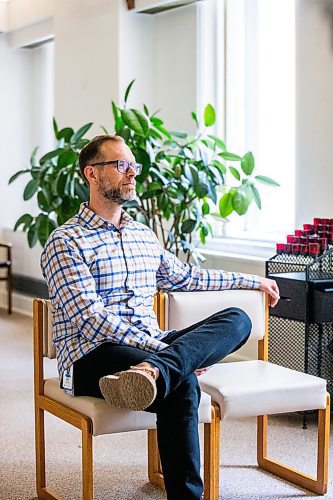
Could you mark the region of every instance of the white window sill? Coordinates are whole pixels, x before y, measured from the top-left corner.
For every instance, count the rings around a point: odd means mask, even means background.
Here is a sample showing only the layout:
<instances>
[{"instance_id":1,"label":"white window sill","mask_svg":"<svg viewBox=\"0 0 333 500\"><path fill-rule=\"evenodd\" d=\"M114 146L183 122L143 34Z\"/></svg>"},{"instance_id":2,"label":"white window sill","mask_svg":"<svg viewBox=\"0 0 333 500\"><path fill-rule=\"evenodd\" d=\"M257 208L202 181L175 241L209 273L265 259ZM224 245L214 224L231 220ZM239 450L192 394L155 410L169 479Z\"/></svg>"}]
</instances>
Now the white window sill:
<instances>
[{"instance_id":1,"label":"white window sill","mask_svg":"<svg viewBox=\"0 0 333 500\"><path fill-rule=\"evenodd\" d=\"M204 255L218 255L235 259L241 259L244 261L248 260L252 262L254 261L263 262L275 255L275 243L272 242L240 239L223 237L224 238L215 238L208 241L206 245L199 245L198 250Z\"/></svg>"}]
</instances>

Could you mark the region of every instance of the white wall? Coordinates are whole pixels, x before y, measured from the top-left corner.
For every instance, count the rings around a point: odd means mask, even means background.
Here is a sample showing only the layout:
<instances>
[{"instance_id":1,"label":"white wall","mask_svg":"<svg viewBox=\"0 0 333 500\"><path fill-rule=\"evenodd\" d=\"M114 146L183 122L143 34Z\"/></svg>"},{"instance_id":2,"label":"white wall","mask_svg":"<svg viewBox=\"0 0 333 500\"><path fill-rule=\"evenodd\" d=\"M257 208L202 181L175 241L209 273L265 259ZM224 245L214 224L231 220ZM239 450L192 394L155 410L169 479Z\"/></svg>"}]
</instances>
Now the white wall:
<instances>
[{"instance_id":1,"label":"white wall","mask_svg":"<svg viewBox=\"0 0 333 500\"><path fill-rule=\"evenodd\" d=\"M296 225L300 227L302 223L311 222L313 217L333 217L333 142L332 138L333 112L333 17L332 0L297 0L296 5Z\"/></svg>"},{"instance_id":2,"label":"white wall","mask_svg":"<svg viewBox=\"0 0 333 500\"><path fill-rule=\"evenodd\" d=\"M13 223L22 213L22 189L26 182L22 178L16 181L16 186L8 186L9 177L17 171L26 168L29 164L32 137L31 124L32 107L31 94L32 90L31 85L32 76L31 53L26 50L9 49L6 34L0 34L0 64L2 68L0 82L0 142L2 173L2 181L0 185L0 228L11 227Z\"/></svg>"},{"instance_id":3,"label":"white wall","mask_svg":"<svg viewBox=\"0 0 333 500\"><path fill-rule=\"evenodd\" d=\"M65 0L56 0L54 24L55 30L55 115L61 127L70 126L76 128L92 120L95 124L94 132L101 133L100 124L107 125L111 116L110 98L118 99L118 29L118 0L89 0L84 2L77 0L69 2Z\"/></svg>"},{"instance_id":4,"label":"white wall","mask_svg":"<svg viewBox=\"0 0 333 500\"><path fill-rule=\"evenodd\" d=\"M166 127L176 130L187 130L193 132L193 121L191 117L191 111L196 111L197 95L197 64L198 6L194 4L155 15L154 19L155 23L154 64L155 106L162 109L161 116L165 117Z\"/></svg>"},{"instance_id":5,"label":"white wall","mask_svg":"<svg viewBox=\"0 0 333 500\"><path fill-rule=\"evenodd\" d=\"M136 80L131 90L128 102L129 107L137 107L142 110L142 103L146 104L149 110L152 110L155 105L155 79L154 56L155 39L154 34L155 16L143 15L128 11L125 2L121 2L119 10L119 36L116 48L118 53L119 69L119 75L118 80L119 88L118 97L119 103L122 103L125 91L129 83L134 79Z\"/></svg>"}]
</instances>

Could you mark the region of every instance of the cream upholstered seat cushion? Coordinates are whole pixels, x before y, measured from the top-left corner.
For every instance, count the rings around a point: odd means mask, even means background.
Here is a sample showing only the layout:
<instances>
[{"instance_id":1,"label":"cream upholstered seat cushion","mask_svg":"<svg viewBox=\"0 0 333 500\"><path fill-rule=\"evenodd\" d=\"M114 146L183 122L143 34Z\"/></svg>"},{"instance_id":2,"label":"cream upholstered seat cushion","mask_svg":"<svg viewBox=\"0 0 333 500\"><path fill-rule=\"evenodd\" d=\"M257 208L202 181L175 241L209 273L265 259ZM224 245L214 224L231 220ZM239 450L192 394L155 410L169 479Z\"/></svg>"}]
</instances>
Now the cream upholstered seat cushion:
<instances>
[{"instance_id":1,"label":"cream upholstered seat cushion","mask_svg":"<svg viewBox=\"0 0 333 500\"><path fill-rule=\"evenodd\" d=\"M314 409L326 409L326 380L260 360L248 361L217 364L199 378L201 389L212 396L212 400L219 404L221 411L221 420L230 417L246 417L291 412Z\"/></svg>"},{"instance_id":2,"label":"cream upholstered seat cushion","mask_svg":"<svg viewBox=\"0 0 333 500\"><path fill-rule=\"evenodd\" d=\"M237 307L245 311L250 317L252 324L252 328L250 336L250 340L258 340L263 338L265 331L265 293L253 290L240 290L236 289L234 290L191 292L168 292L165 299L165 329L173 329L180 330L200 321L218 311L231 307Z\"/></svg>"},{"instance_id":3,"label":"cream upholstered seat cushion","mask_svg":"<svg viewBox=\"0 0 333 500\"><path fill-rule=\"evenodd\" d=\"M142 411L133 411L125 409L120 409L111 407L102 399L87 396L73 397L67 394L59 386L59 382L58 378L45 379L44 390L45 395L91 418L93 425L93 435L98 435L148 429L152 429L156 427L156 414ZM202 393L199 411L199 423L207 423L211 422L211 399L209 395Z\"/></svg>"}]
</instances>

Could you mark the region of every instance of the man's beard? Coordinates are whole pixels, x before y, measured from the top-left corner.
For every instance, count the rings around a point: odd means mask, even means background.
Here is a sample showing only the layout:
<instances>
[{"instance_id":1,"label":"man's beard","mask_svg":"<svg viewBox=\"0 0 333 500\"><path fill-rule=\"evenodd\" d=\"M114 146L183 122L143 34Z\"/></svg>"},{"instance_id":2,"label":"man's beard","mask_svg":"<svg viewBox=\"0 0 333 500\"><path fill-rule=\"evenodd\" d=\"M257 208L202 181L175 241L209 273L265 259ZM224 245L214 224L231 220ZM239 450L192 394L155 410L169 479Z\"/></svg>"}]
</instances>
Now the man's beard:
<instances>
[{"instance_id":1,"label":"man's beard","mask_svg":"<svg viewBox=\"0 0 333 500\"><path fill-rule=\"evenodd\" d=\"M135 194L134 189L132 190L128 189L127 193L122 193L120 188L118 187L110 188L103 183L99 186L98 190L101 195L105 198L109 200L118 205L122 205L126 203L126 202L134 199L135 198Z\"/></svg>"}]
</instances>

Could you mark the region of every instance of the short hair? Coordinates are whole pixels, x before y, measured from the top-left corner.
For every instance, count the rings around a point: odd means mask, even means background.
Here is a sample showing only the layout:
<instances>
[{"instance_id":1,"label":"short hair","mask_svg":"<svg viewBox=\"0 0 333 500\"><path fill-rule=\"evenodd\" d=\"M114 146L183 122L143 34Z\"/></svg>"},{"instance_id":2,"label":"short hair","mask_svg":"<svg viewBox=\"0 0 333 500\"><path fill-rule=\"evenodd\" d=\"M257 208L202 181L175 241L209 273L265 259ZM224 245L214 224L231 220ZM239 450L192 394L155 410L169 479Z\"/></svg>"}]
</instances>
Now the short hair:
<instances>
[{"instance_id":1,"label":"short hair","mask_svg":"<svg viewBox=\"0 0 333 500\"><path fill-rule=\"evenodd\" d=\"M116 143L122 142L123 144L125 141L121 136L115 135L110 135L106 134L96 136L82 149L79 155L79 161L80 171L83 178L87 183L87 180L84 171L85 167L89 164L100 161L104 161L101 153L101 146L108 141Z\"/></svg>"}]
</instances>

